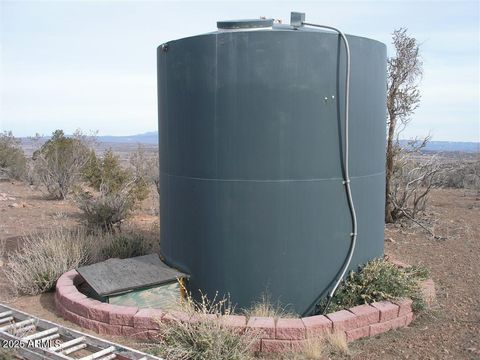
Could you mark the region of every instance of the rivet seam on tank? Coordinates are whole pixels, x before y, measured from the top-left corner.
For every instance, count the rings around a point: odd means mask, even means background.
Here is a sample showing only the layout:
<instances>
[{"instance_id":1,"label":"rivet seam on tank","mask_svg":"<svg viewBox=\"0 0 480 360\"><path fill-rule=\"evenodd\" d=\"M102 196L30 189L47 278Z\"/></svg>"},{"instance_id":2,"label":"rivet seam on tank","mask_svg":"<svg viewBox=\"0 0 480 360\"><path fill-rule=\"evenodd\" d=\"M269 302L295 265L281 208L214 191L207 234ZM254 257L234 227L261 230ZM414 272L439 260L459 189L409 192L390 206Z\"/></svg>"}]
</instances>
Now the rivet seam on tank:
<instances>
[{"instance_id":1,"label":"rivet seam on tank","mask_svg":"<svg viewBox=\"0 0 480 360\"><path fill-rule=\"evenodd\" d=\"M324 101L326 102L330 99L328 97L324 97ZM333 95L331 95L331 100L335 100L335 96Z\"/></svg>"}]
</instances>

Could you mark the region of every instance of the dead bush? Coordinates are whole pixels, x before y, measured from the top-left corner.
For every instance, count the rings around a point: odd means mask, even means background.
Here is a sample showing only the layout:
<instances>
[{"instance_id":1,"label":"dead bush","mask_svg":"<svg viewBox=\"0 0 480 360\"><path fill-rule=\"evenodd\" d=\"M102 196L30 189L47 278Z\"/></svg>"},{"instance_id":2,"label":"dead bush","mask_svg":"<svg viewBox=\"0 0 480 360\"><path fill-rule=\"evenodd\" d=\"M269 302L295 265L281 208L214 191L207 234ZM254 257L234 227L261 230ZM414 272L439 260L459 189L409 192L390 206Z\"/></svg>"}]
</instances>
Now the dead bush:
<instances>
[{"instance_id":1,"label":"dead bush","mask_svg":"<svg viewBox=\"0 0 480 360\"><path fill-rule=\"evenodd\" d=\"M23 177L26 171L27 160L21 147L20 141L13 136L12 132L4 132L0 134L0 176L12 179L19 179Z\"/></svg>"},{"instance_id":2,"label":"dead bush","mask_svg":"<svg viewBox=\"0 0 480 360\"><path fill-rule=\"evenodd\" d=\"M83 135L80 131L76 131L72 137L65 136L62 130L56 130L50 139L43 144L33 155L34 165L34 173L39 183L43 185L50 197L54 199L65 199L75 185L79 183L82 173L84 167L87 163L91 154L91 143L93 138Z\"/></svg>"},{"instance_id":3,"label":"dead bush","mask_svg":"<svg viewBox=\"0 0 480 360\"><path fill-rule=\"evenodd\" d=\"M419 156L420 150L426 146L428 138L420 142L415 140L410 142L406 147L402 147L397 143L397 148L395 152L393 172L390 181L390 191L388 195L392 207L390 213L394 222L404 217L412 220L416 218L419 213L425 211L430 191L435 186L435 180L441 169L440 164L437 157L433 156L425 158Z\"/></svg>"}]
</instances>

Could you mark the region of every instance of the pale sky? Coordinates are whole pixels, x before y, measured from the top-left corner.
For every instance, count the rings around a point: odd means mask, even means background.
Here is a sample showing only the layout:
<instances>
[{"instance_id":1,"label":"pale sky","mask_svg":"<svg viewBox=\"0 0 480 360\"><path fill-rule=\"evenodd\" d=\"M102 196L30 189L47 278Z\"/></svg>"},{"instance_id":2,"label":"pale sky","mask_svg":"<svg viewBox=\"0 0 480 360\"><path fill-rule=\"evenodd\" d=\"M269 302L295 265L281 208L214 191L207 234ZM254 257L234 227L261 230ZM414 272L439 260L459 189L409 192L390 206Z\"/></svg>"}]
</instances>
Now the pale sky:
<instances>
[{"instance_id":1,"label":"pale sky","mask_svg":"<svg viewBox=\"0 0 480 360\"><path fill-rule=\"evenodd\" d=\"M372 38L386 43L391 56L391 33L396 28L407 27L410 35L416 37L421 44L424 64L424 76L421 84L422 102L403 138L433 134L433 140L480 141L480 62L479 58L480 36L480 1L347 1L287 2L275 1L171 2L153 1L0 1L1 62L0 67L0 130L12 130L16 136L28 136L37 133L48 135L58 127L71 134L77 128L87 131L98 130L100 135L128 135L157 130L156 63L156 47L166 41L216 30L216 20L251 18L266 16L289 22L290 11L306 12L307 21L335 26L347 33Z\"/></svg>"}]
</instances>

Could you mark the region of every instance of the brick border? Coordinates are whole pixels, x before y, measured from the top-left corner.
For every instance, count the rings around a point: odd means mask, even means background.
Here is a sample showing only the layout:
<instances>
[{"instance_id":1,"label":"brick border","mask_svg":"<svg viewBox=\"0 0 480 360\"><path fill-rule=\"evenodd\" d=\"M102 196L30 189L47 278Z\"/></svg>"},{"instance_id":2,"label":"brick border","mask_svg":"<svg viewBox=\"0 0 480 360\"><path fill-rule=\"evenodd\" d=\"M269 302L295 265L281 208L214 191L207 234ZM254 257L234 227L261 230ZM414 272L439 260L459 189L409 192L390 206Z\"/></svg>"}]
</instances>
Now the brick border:
<instances>
[{"instance_id":1,"label":"brick border","mask_svg":"<svg viewBox=\"0 0 480 360\"><path fill-rule=\"evenodd\" d=\"M302 318L283 318L277 319L265 317L252 317L248 319L244 316L238 315L221 316L220 320L224 325L232 328L241 333L247 329L251 329L261 334L257 350L264 352L280 352L289 349L298 349L310 339L321 337L328 333L341 332L349 342L363 337L374 336L392 329L408 326L414 318L411 299L400 299L392 302L384 301L356 306L347 310L342 310L324 315L319 315ZM179 312L165 312L159 309L140 309L136 307L112 305L92 299L79 292L76 286L81 282L81 277L74 269L60 276L56 284L55 305L58 313L64 318L80 326L94 331L100 334L131 337L142 339L152 339L157 335L160 327L160 322L175 321L199 321L185 313ZM422 294L427 305L431 305L435 299L435 287L432 279L420 282Z\"/></svg>"}]
</instances>

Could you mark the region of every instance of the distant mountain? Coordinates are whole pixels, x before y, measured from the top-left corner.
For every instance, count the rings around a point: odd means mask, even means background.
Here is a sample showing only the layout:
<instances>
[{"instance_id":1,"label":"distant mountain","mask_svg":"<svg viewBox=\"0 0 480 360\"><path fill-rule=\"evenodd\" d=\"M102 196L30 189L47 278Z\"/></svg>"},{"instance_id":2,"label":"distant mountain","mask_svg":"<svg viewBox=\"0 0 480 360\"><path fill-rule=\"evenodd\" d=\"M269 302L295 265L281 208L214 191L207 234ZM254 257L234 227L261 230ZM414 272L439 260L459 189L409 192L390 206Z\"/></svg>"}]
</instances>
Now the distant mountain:
<instances>
[{"instance_id":1,"label":"distant mountain","mask_svg":"<svg viewBox=\"0 0 480 360\"><path fill-rule=\"evenodd\" d=\"M465 142L443 141L430 141L423 150L426 152L466 152L471 153L480 152L480 142ZM140 134L125 136L98 136L97 140L102 143L119 144L131 144L133 145L138 143L143 144L154 145L158 144L158 132L153 131ZM406 145L409 140L401 140L401 145ZM48 137L44 137L44 141L48 139ZM25 137L24 141L29 142Z\"/></svg>"},{"instance_id":2,"label":"distant mountain","mask_svg":"<svg viewBox=\"0 0 480 360\"><path fill-rule=\"evenodd\" d=\"M466 152L471 153L480 152L480 142L465 142L443 141L429 141L427 145L423 150L427 152ZM406 145L408 142L408 140L400 140L401 145Z\"/></svg>"},{"instance_id":3,"label":"distant mountain","mask_svg":"<svg viewBox=\"0 0 480 360\"><path fill-rule=\"evenodd\" d=\"M97 139L98 141L108 143L127 143L134 144L138 143L147 144L158 144L158 132L148 132L140 134L127 136L98 136Z\"/></svg>"},{"instance_id":4,"label":"distant mountain","mask_svg":"<svg viewBox=\"0 0 480 360\"><path fill-rule=\"evenodd\" d=\"M464 142L442 141L430 141L424 150L426 151L439 152L480 152L480 143L476 142ZM102 142L115 143L129 143L158 144L158 132L146 132L146 133L128 136L99 136L98 140ZM408 140L401 140L402 145L407 144Z\"/></svg>"}]
</instances>

